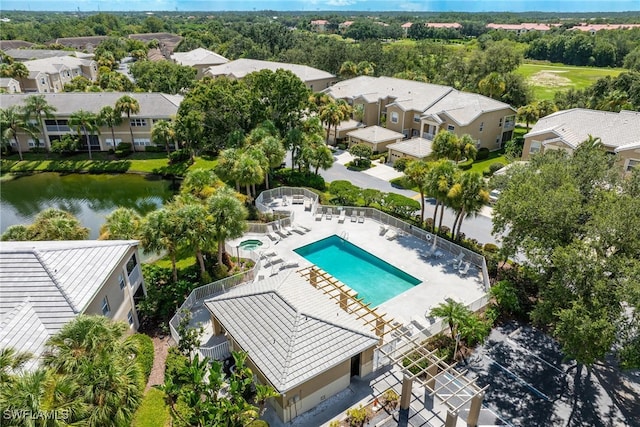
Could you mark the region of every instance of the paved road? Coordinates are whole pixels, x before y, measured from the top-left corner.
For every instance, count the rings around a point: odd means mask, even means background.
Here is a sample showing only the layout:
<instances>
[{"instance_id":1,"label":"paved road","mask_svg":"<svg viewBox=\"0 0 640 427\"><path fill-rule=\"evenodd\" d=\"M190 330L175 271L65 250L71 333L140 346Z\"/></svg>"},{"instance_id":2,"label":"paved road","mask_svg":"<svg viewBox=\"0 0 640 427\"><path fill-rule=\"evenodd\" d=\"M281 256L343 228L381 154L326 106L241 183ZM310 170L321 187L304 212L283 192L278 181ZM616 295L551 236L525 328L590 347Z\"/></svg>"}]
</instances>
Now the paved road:
<instances>
[{"instance_id":1,"label":"paved road","mask_svg":"<svg viewBox=\"0 0 640 427\"><path fill-rule=\"evenodd\" d=\"M364 188L371 188L386 192L393 192L407 196L419 200L419 194L411 190L400 189L392 186L389 182L364 173L349 170L343 165L336 162L329 170L319 172L327 182L338 180L346 180L359 187ZM479 215L474 218L468 218L464 220L461 231L469 238L473 238L482 243L498 243L495 238L491 235L492 223L490 216L491 209L485 209L483 215ZM443 225L450 227L453 223L455 215L452 210L446 209L443 219ZM425 208L425 217L432 217L435 206L433 200L429 200ZM287 161L290 162L290 155L287 155Z\"/></svg>"}]
</instances>

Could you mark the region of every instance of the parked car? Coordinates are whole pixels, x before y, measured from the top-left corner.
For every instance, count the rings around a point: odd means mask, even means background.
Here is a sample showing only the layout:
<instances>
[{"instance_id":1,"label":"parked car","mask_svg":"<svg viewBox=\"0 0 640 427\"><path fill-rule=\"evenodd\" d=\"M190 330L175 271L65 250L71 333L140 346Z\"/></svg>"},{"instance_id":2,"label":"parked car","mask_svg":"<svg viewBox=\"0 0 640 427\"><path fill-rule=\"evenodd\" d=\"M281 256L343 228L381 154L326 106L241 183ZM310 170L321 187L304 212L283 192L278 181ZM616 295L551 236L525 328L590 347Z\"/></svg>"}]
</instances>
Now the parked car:
<instances>
[{"instance_id":1,"label":"parked car","mask_svg":"<svg viewBox=\"0 0 640 427\"><path fill-rule=\"evenodd\" d=\"M495 204L497 201L502 191L495 189L489 193L489 201L491 204Z\"/></svg>"}]
</instances>

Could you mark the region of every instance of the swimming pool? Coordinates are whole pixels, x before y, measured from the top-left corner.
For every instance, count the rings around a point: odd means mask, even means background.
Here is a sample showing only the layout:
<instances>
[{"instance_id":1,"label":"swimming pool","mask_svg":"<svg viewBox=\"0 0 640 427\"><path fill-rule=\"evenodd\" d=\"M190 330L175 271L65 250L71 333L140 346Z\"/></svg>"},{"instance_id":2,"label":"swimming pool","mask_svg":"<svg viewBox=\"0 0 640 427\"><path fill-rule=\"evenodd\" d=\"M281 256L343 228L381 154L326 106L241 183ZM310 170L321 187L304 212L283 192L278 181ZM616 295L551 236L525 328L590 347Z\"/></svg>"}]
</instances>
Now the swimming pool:
<instances>
[{"instance_id":1,"label":"swimming pool","mask_svg":"<svg viewBox=\"0 0 640 427\"><path fill-rule=\"evenodd\" d=\"M303 246L293 251L327 272L357 292L359 297L364 299L365 303L369 303L375 307L420 283L421 281L338 236L334 235L308 245Z\"/></svg>"}]
</instances>

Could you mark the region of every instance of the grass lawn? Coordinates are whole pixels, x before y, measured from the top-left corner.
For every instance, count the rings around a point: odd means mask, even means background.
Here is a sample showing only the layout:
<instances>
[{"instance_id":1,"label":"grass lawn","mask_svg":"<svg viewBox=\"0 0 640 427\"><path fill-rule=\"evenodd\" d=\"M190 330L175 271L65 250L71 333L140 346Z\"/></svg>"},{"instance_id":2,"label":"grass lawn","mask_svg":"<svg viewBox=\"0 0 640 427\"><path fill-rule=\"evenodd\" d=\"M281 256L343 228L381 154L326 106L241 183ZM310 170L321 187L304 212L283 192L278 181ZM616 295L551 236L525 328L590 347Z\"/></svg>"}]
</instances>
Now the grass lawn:
<instances>
[{"instance_id":1,"label":"grass lawn","mask_svg":"<svg viewBox=\"0 0 640 427\"><path fill-rule=\"evenodd\" d=\"M482 174L483 170L489 168L490 164L498 162L503 164L507 166L508 162L506 159L502 150L498 151L490 152L488 158L480 161L475 161L472 165L470 171L474 171Z\"/></svg>"},{"instance_id":2,"label":"grass lawn","mask_svg":"<svg viewBox=\"0 0 640 427\"><path fill-rule=\"evenodd\" d=\"M131 425L133 427L165 427L170 425L171 417L170 419L169 407L165 404L163 392L155 388L151 388L145 395L140 406L134 415L134 418Z\"/></svg>"},{"instance_id":3,"label":"grass lawn","mask_svg":"<svg viewBox=\"0 0 640 427\"><path fill-rule=\"evenodd\" d=\"M616 76L625 70L621 68L601 68L581 66L569 66L557 64L523 63L515 72L523 76L533 88L534 96L535 100L552 100L556 92L566 90L571 88L578 89L583 89L593 84L600 78L607 76Z\"/></svg>"},{"instance_id":4,"label":"grass lawn","mask_svg":"<svg viewBox=\"0 0 640 427\"><path fill-rule=\"evenodd\" d=\"M191 256L185 255L184 258L180 257L176 261L176 267L178 271L188 268L196 264L196 260L195 256ZM154 262L155 265L162 268L171 268L171 261L169 257L164 257Z\"/></svg>"}]
</instances>

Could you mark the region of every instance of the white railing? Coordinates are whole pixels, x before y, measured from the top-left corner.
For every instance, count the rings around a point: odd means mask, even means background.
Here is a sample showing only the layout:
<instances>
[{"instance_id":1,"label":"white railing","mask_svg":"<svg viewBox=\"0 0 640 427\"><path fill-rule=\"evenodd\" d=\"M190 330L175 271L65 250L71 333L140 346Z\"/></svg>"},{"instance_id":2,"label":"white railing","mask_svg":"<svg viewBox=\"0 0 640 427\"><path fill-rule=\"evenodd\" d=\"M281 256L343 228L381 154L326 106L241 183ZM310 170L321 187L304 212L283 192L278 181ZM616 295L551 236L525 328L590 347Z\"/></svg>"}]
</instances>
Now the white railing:
<instances>
[{"instance_id":1,"label":"white railing","mask_svg":"<svg viewBox=\"0 0 640 427\"><path fill-rule=\"evenodd\" d=\"M210 347L201 347L197 350L201 357L207 357L213 360L223 360L231 355L230 344L228 340L224 342Z\"/></svg>"},{"instance_id":2,"label":"white railing","mask_svg":"<svg viewBox=\"0 0 640 427\"><path fill-rule=\"evenodd\" d=\"M131 288L135 288L138 283L141 279L142 276L140 264L137 264L128 276L129 281Z\"/></svg>"}]
</instances>

